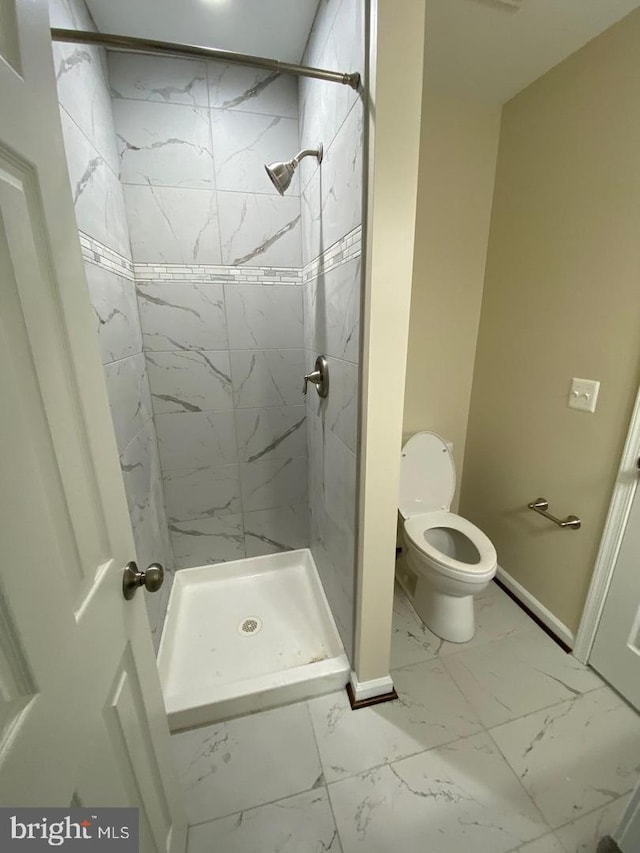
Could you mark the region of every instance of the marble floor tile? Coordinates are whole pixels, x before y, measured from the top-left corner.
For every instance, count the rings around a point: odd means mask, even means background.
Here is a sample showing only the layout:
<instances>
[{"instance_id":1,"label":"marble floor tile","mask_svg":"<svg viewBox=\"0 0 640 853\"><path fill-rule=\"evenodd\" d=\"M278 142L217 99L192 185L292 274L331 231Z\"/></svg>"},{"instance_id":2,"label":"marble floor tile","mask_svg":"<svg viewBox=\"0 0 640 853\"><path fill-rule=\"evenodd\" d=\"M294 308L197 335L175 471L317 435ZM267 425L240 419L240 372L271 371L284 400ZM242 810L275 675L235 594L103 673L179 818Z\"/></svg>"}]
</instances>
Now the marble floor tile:
<instances>
[{"instance_id":1,"label":"marble floor tile","mask_svg":"<svg viewBox=\"0 0 640 853\"><path fill-rule=\"evenodd\" d=\"M604 684L597 675L564 651L532 623L532 630L526 633L487 643L445 658L448 671L486 727L492 727L597 688Z\"/></svg>"},{"instance_id":2,"label":"marble floor tile","mask_svg":"<svg viewBox=\"0 0 640 853\"><path fill-rule=\"evenodd\" d=\"M399 700L352 712L345 691L310 700L309 706L326 778L330 782L478 732L481 727L476 716L439 661L430 661L417 664L395 672L393 677Z\"/></svg>"},{"instance_id":3,"label":"marble floor tile","mask_svg":"<svg viewBox=\"0 0 640 853\"><path fill-rule=\"evenodd\" d=\"M566 853L557 837L551 833L519 847L512 853ZM595 847L593 852L595 853Z\"/></svg>"},{"instance_id":4,"label":"marble floor tile","mask_svg":"<svg viewBox=\"0 0 640 853\"><path fill-rule=\"evenodd\" d=\"M189 831L187 853L288 853L320 853L326 851L341 853L340 846L326 789L324 787L193 827Z\"/></svg>"},{"instance_id":5,"label":"marble floor tile","mask_svg":"<svg viewBox=\"0 0 640 853\"><path fill-rule=\"evenodd\" d=\"M300 703L177 734L171 737L178 771L185 798L189 824L201 823L309 790L322 784L322 772L306 703Z\"/></svg>"},{"instance_id":6,"label":"marble floor tile","mask_svg":"<svg viewBox=\"0 0 640 853\"><path fill-rule=\"evenodd\" d=\"M443 642L439 654L446 655L468 650L494 640L514 636L531 630L535 624L525 612L509 598L506 593L494 584L488 587L487 594L476 597L475 604L476 632L472 640L464 644Z\"/></svg>"},{"instance_id":7,"label":"marble floor tile","mask_svg":"<svg viewBox=\"0 0 640 853\"><path fill-rule=\"evenodd\" d=\"M548 832L547 826L488 735L482 733L329 785L329 792L344 852L388 853L395 850L405 853L472 853L506 853Z\"/></svg>"},{"instance_id":8,"label":"marble floor tile","mask_svg":"<svg viewBox=\"0 0 640 853\"><path fill-rule=\"evenodd\" d=\"M640 747L640 717L606 686L544 710L534 713L491 730L491 735L550 825L558 827L629 792L637 782Z\"/></svg>"},{"instance_id":9,"label":"marble floor tile","mask_svg":"<svg viewBox=\"0 0 640 853\"><path fill-rule=\"evenodd\" d=\"M392 670L411 664L430 659L437 655L443 641L429 630L419 618L411 605L402 589L396 584L394 599L391 647L391 666Z\"/></svg>"},{"instance_id":10,"label":"marble floor tile","mask_svg":"<svg viewBox=\"0 0 640 853\"><path fill-rule=\"evenodd\" d=\"M625 795L609 804L564 826L556 831L556 835L561 843L563 853L595 853L599 840L606 835L610 835L614 832L622 817L629 798Z\"/></svg>"}]
</instances>

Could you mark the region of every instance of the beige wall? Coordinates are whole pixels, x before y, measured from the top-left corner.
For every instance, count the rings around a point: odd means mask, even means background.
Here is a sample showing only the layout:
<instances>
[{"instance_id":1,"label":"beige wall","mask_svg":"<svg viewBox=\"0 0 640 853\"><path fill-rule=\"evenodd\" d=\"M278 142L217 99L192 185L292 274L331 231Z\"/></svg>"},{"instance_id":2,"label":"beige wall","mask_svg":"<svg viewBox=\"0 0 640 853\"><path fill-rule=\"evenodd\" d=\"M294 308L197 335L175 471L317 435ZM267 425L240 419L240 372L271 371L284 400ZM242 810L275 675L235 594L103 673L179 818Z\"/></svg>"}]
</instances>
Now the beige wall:
<instances>
[{"instance_id":1,"label":"beige wall","mask_svg":"<svg viewBox=\"0 0 640 853\"><path fill-rule=\"evenodd\" d=\"M365 248L366 253L363 331L358 576L356 611L355 674L359 682L388 678L395 560L396 514L402 429L403 378L405 370L414 239L419 155L425 0L376 0L368 5L371 16L371 69L368 132L369 136L368 201Z\"/></svg>"},{"instance_id":2,"label":"beige wall","mask_svg":"<svg viewBox=\"0 0 640 853\"><path fill-rule=\"evenodd\" d=\"M504 107L482 310L462 484L461 512L482 527L495 543L500 564L572 631L577 627L598 546L640 373L640 18L638 10L526 89ZM567 389L573 376L602 381L596 414L588 414L567 408ZM563 531L525 509L527 502L543 495L557 514L576 513L584 522L580 532Z\"/></svg>"},{"instance_id":3,"label":"beige wall","mask_svg":"<svg viewBox=\"0 0 640 853\"><path fill-rule=\"evenodd\" d=\"M500 123L501 108L477 104L434 92L426 84L423 93L419 181L409 343L404 404L404 436L423 430L434 430L453 442L458 479L457 502L461 477L485 268Z\"/></svg>"}]
</instances>

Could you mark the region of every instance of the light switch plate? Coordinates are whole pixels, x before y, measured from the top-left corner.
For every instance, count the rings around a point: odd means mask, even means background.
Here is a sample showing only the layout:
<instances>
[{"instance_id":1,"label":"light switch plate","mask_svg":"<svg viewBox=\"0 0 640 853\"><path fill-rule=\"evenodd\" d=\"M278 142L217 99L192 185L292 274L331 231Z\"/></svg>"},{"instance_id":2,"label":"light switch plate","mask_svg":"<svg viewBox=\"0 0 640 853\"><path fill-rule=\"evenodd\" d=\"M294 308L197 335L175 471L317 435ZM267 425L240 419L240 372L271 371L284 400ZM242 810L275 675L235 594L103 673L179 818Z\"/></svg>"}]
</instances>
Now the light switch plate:
<instances>
[{"instance_id":1,"label":"light switch plate","mask_svg":"<svg viewBox=\"0 0 640 853\"><path fill-rule=\"evenodd\" d=\"M579 410L593 413L595 411L600 385L599 381L576 378L573 378L571 384L568 400L568 406Z\"/></svg>"}]
</instances>

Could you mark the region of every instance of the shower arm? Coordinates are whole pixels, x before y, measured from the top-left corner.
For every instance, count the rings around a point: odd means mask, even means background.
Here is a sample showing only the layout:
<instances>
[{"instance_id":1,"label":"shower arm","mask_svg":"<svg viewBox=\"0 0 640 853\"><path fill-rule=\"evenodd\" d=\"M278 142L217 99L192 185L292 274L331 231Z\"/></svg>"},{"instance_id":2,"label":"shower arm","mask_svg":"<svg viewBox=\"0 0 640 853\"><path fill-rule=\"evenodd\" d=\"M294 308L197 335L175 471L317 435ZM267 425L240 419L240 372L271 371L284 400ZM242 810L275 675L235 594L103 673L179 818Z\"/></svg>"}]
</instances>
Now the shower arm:
<instances>
[{"instance_id":1,"label":"shower arm","mask_svg":"<svg viewBox=\"0 0 640 853\"><path fill-rule=\"evenodd\" d=\"M314 149L305 149L301 151L293 158L291 162L297 166L302 159L309 156L313 156L317 158L321 161L322 156L321 147Z\"/></svg>"}]
</instances>

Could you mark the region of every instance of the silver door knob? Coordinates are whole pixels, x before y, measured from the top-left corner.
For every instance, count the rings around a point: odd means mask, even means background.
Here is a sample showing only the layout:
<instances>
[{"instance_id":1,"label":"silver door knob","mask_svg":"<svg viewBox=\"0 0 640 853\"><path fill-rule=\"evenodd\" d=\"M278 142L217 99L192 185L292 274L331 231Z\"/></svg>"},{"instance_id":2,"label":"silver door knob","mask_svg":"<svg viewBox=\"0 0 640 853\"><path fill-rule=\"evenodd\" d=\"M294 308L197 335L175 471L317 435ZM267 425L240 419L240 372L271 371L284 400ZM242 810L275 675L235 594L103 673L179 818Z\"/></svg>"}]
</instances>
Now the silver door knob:
<instances>
[{"instance_id":1,"label":"silver door knob","mask_svg":"<svg viewBox=\"0 0 640 853\"><path fill-rule=\"evenodd\" d=\"M124 567L122 589L125 600L131 600L139 587L144 586L150 592L157 592L161 587L164 580L164 570L162 565L158 563L154 563L150 564L146 571L140 571L133 560Z\"/></svg>"}]
</instances>

